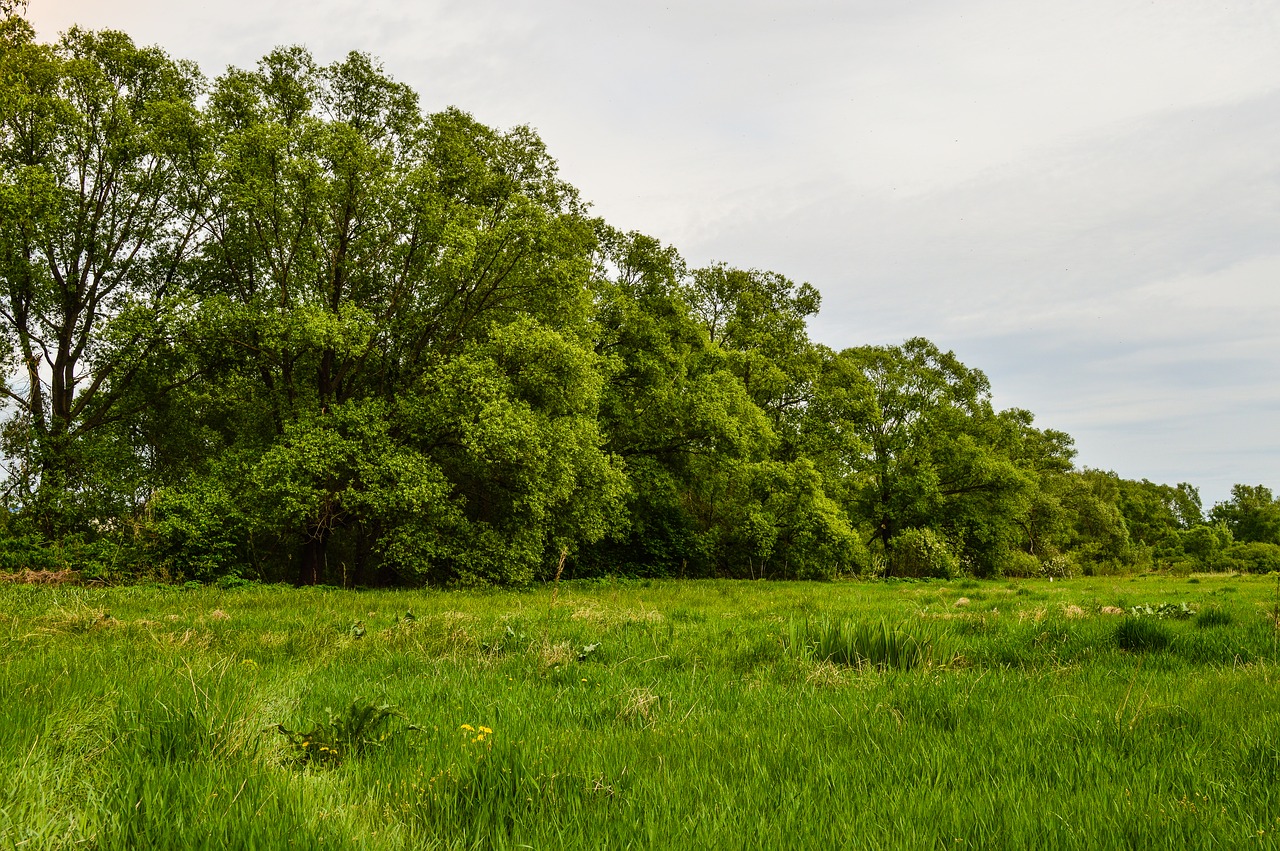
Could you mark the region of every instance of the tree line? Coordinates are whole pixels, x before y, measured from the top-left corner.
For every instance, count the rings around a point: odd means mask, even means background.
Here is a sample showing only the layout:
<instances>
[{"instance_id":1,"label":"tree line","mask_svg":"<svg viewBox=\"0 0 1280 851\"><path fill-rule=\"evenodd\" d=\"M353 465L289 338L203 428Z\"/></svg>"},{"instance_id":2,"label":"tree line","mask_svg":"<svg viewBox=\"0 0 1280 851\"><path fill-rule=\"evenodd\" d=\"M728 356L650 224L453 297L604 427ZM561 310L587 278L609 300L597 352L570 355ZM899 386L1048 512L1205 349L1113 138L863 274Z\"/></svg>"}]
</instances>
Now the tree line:
<instances>
[{"instance_id":1,"label":"tree line","mask_svg":"<svg viewBox=\"0 0 1280 851\"><path fill-rule=\"evenodd\" d=\"M820 293L779 274L722 264L690 269L673 247L595 218L529 127L495 131L457 108L424 114L414 92L361 52L324 66L302 47L274 49L252 69L232 68L210 81L196 67L113 31L72 30L46 44L17 13L0 24L0 324L4 333L0 568L76 566L105 577L244 578L330 584L522 583L556 574L822 578L853 574L928 576L1060 575L1177 565L1264 570L1280 568L1280 504L1266 488L1241 486L1205 515L1197 491L1077 467L1070 435L1036 427L1030 411L994 409L987 377L925 339L834 351L808 338Z\"/></svg>"}]
</instances>

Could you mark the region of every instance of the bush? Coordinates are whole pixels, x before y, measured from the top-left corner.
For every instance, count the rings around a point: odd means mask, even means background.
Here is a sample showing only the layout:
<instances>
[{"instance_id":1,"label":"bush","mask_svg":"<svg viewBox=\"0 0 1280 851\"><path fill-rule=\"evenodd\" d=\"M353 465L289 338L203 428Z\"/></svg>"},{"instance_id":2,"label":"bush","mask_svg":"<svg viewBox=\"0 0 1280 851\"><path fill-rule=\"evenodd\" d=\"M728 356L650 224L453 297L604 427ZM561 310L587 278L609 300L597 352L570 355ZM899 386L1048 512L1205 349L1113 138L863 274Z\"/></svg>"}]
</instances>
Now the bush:
<instances>
[{"instance_id":1,"label":"bush","mask_svg":"<svg viewBox=\"0 0 1280 851\"><path fill-rule=\"evenodd\" d=\"M55 570L63 567L45 538L27 524L7 516L6 521L0 529L0 570L7 571L36 570Z\"/></svg>"},{"instance_id":2,"label":"bush","mask_svg":"<svg viewBox=\"0 0 1280 851\"><path fill-rule=\"evenodd\" d=\"M1220 561L1226 568L1248 573L1264 574L1280 570L1280 545L1260 542L1236 543L1226 549Z\"/></svg>"},{"instance_id":3,"label":"bush","mask_svg":"<svg viewBox=\"0 0 1280 851\"><path fill-rule=\"evenodd\" d=\"M1042 567L1040 560L1034 555L1018 550L1009 550L1004 553L1000 563L999 570L1000 574L1007 577L1028 578L1040 575Z\"/></svg>"},{"instance_id":4,"label":"bush","mask_svg":"<svg viewBox=\"0 0 1280 851\"><path fill-rule=\"evenodd\" d=\"M1069 555L1063 554L1054 556L1043 561L1040 565L1039 575L1046 578L1056 578L1061 579L1074 577L1077 572L1077 565Z\"/></svg>"},{"instance_id":5,"label":"bush","mask_svg":"<svg viewBox=\"0 0 1280 851\"><path fill-rule=\"evenodd\" d=\"M914 528L903 531L891 540L888 555L887 574L892 576L920 578L952 578L959 574L959 562L942 537L930 528Z\"/></svg>"},{"instance_id":6,"label":"bush","mask_svg":"<svg viewBox=\"0 0 1280 851\"><path fill-rule=\"evenodd\" d=\"M236 575L244 563L240 541L247 538L229 491L214 480L193 478L180 487L160 490L152 498L142 529L149 561L176 576L208 584L225 576Z\"/></svg>"}]
</instances>

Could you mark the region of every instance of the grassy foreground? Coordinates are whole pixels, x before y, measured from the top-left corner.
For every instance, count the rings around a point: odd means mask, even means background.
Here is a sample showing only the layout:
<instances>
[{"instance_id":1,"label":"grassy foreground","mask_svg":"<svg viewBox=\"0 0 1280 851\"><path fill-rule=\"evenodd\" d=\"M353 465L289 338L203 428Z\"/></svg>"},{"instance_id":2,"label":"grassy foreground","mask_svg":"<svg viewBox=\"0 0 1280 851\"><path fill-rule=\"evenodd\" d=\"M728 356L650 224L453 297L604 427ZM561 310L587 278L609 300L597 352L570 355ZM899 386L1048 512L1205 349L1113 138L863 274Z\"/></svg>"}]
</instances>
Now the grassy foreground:
<instances>
[{"instance_id":1,"label":"grassy foreground","mask_svg":"<svg viewBox=\"0 0 1280 851\"><path fill-rule=\"evenodd\" d=\"M568 584L522 592L348 592L267 587L239 589L36 587L0 584L0 848L904 848L1275 848L1280 831L1280 741L1275 576L1086 578L1063 582L798 583L682 582Z\"/></svg>"}]
</instances>

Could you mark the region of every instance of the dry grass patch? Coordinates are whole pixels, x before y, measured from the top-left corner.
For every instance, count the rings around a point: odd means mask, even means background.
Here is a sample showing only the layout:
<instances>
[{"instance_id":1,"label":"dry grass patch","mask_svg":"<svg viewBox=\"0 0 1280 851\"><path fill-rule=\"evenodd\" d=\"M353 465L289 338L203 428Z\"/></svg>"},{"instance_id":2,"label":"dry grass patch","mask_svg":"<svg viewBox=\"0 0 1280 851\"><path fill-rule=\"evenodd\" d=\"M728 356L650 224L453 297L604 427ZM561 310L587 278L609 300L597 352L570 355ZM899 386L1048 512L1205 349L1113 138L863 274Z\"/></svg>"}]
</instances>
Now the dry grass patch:
<instances>
[{"instance_id":1,"label":"dry grass patch","mask_svg":"<svg viewBox=\"0 0 1280 851\"><path fill-rule=\"evenodd\" d=\"M660 697L649 688L638 687L630 690L624 698L618 712L618 717L629 720L636 719L650 722L660 707Z\"/></svg>"},{"instance_id":2,"label":"dry grass patch","mask_svg":"<svg viewBox=\"0 0 1280 851\"><path fill-rule=\"evenodd\" d=\"M58 633L79 633L91 630L119 626L120 622L110 615L106 610L81 604L71 608L55 607L55 611L39 619L42 631Z\"/></svg>"},{"instance_id":3,"label":"dry grass patch","mask_svg":"<svg viewBox=\"0 0 1280 851\"><path fill-rule=\"evenodd\" d=\"M663 620L662 614L656 610L640 608L615 608L599 607L588 604L581 604L569 615L573 619L604 626L609 626L630 623L657 623Z\"/></svg>"},{"instance_id":4,"label":"dry grass patch","mask_svg":"<svg viewBox=\"0 0 1280 851\"><path fill-rule=\"evenodd\" d=\"M817 687L827 687L831 688L845 686L849 681L850 669L838 666L829 660L823 660L812 665L805 677L806 684Z\"/></svg>"},{"instance_id":5,"label":"dry grass patch","mask_svg":"<svg viewBox=\"0 0 1280 851\"><path fill-rule=\"evenodd\" d=\"M24 569L19 571L0 573L0 582L19 584L62 585L68 584L79 585L83 582L82 574L78 571L66 569L57 571Z\"/></svg>"},{"instance_id":6,"label":"dry grass patch","mask_svg":"<svg viewBox=\"0 0 1280 851\"><path fill-rule=\"evenodd\" d=\"M555 667L565 665L575 660L576 656L569 641L552 642L547 639L543 639L536 652L540 660L545 667Z\"/></svg>"}]
</instances>

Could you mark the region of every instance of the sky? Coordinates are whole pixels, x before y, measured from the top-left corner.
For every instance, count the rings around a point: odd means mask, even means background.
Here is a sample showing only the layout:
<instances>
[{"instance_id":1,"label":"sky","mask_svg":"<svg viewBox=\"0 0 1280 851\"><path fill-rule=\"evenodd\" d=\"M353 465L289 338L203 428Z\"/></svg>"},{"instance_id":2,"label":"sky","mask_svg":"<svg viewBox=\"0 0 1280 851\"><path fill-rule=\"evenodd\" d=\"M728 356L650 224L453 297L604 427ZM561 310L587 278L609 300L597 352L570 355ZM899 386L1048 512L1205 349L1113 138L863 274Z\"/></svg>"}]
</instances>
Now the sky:
<instances>
[{"instance_id":1,"label":"sky","mask_svg":"<svg viewBox=\"0 0 1280 851\"><path fill-rule=\"evenodd\" d=\"M376 55L390 75L416 89L427 112L454 105L497 128L528 124L538 131L566 177L609 223L672 243L694 267L716 261L775 271L820 289L824 307L811 326L812 338L836 349L924 336L989 375L996 406L1030 409L1039 427L1065 430L1076 440L1078 465L1117 471L1122 477L1199 486L1206 508L1228 497L1233 483L1280 484L1280 0L1072 0L700 0L685 2L590 0L218 0L30 0L28 17L47 40L71 25L120 29L218 76L228 65L249 67L276 45L304 44L325 63L356 49Z\"/></svg>"}]
</instances>

